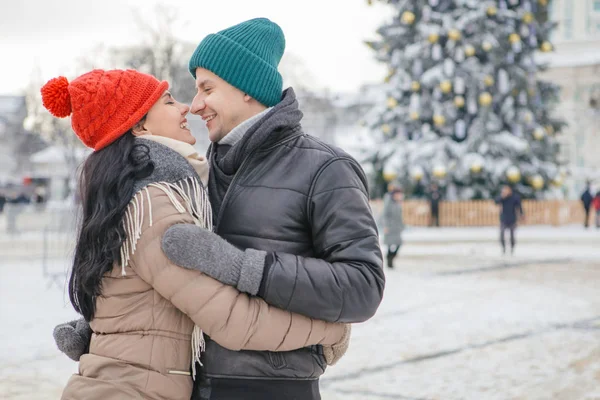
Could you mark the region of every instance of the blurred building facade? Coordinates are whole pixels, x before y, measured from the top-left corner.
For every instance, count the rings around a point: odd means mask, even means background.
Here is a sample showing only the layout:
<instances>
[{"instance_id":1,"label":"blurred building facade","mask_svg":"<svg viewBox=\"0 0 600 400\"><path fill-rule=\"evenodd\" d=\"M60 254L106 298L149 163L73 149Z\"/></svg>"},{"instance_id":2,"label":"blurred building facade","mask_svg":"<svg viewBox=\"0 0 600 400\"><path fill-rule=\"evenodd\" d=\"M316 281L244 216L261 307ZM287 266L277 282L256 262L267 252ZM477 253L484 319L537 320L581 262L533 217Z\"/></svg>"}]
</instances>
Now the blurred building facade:
<instances>
[{"instance_id":1,"label":"blurred building facade","mask_svg":"<svg viewBox=\"0 0 600 400\"><path fill-rule=\"evenodd\" d=\"M600 0L553 0L551 4L550 19L559 23L553 38L554 52L542 55L539 59L549 63L550 68L540 76L544 79L550 80L562 86L560 103L556 110L566 121L568 125L560 136L562 160L573 174L567 181L567 195L571 198L575 198L583 188L586 179L592 179L595 183L596 189L600 191L600 158L596 150L600 147Z\"/></svg>"},{"instance_id":2,"label":"blurred building facade","mask_svg":"<svg viewBox=\"0 0 600 400\"><path fill-rule=\"evenodd\" d=\"M8 181L18 179L15 175L17 172L18 159L15 150L15 145L20 135L23 131L23 122L27 114L26 105L24 96L0 96L0 185L8 183Z\"/></svg>"}]
</instances>

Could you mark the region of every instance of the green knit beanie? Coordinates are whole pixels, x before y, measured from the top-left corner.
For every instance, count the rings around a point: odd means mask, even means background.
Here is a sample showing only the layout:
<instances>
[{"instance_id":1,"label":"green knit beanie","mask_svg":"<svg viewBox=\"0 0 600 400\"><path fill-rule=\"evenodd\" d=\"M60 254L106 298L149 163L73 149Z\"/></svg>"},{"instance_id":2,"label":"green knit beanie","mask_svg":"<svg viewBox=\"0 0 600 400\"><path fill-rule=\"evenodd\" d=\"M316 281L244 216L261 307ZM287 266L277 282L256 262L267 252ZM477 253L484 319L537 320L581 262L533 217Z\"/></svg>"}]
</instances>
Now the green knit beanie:
<instances>
[{"instance_id":1,"label":"green knit beanie","mask_svg":"<svg viewBox=\"0 0 600 400\"><path fill-rule=\"evenodd\" d=\"M281 100L282 88L282 78L277 69L279 63L285 49L285 38L282 30L278 25L266 18L256 18L225 29L215 34L210 34L203 39L194 52L189 62L189 69L192 75L196 80L196 68L200 67L209 70L233 86L251 96L262 104L268 107L274 106Z\"/></svg>"}]
</instances>

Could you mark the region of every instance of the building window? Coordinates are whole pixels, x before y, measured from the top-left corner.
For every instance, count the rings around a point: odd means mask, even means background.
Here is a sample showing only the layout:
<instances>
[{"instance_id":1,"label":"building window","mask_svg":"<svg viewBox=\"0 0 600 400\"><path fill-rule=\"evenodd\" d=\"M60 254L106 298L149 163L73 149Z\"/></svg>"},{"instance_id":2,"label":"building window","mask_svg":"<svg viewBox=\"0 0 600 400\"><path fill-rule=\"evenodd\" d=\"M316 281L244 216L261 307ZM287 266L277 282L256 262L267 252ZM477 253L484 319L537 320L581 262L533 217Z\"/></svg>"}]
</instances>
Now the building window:
<instances>
[{"instance_id":1,"label":"building window","mask_svg":"<svg viewBox=\"0 0 600 400\"><path fill-rule=\"evenodd\" d=\"M588 3L587 12L588 10L587 17L587 32L590 37L596 37L600 36L600 0L593 0Z\"/></svg>"},{"instance_id":2,"label":"building window","mask_svg":"<svg viewBox=\"0 0 600 400\"><path fill-rule=\"evenodd\" d=\"M573 5L572 1L568 0L564 2L564 17L563 21L564 33L564 39L568 40L572 39L573 33Z\"/></svg>"}]
</instances>

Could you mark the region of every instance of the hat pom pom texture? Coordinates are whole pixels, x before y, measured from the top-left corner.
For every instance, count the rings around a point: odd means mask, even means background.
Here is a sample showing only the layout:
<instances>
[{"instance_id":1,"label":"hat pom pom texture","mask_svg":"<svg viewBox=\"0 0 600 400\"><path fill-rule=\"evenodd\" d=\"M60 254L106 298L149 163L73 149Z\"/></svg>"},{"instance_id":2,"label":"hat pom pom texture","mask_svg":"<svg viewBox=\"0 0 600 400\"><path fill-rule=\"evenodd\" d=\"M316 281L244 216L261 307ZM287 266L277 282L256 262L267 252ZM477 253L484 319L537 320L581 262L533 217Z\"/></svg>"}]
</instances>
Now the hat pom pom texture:
<instances>
[{"instance_id":1,"label":"hat pom pom texture","mask_svg":"<svg viewBox=\"0 0 600 400\"><path fill-rule=\"evenodd\" d=\"M69 116L72 111L70 94L68 90L69 84L68 80L65 77L62 76L54 78L49 81L41 88L42 100L44 107L53 115L57 117L62 118Z\"/></svg>"}]
</instances>

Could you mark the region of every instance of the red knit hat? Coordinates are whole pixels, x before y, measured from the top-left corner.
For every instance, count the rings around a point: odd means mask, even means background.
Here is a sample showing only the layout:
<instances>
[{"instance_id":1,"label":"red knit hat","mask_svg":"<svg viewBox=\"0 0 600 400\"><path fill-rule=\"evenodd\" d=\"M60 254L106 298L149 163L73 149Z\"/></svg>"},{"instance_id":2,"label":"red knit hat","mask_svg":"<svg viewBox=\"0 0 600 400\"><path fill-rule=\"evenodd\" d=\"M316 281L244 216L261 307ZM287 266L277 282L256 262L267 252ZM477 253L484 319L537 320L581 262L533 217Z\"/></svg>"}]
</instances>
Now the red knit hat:
<instances>
[{"instance_id":1,"label":"red knit hat","mask_svg":"<svg viewBox=\"0 0 600 400\"><path fill-rule=\"evenodd\" d=\"M102 149L117 139L134 126L150 109L167 89L169 85L166 81L160 82L153 76L132 70L103 70L97 69L80 76L69 83L65 77L54 78L47 82L41 89L43 105L50 113L59 118L63 118L72 114L71 123L73 130L85 145L96 150Z\"/></svg>"}]
</instances>

